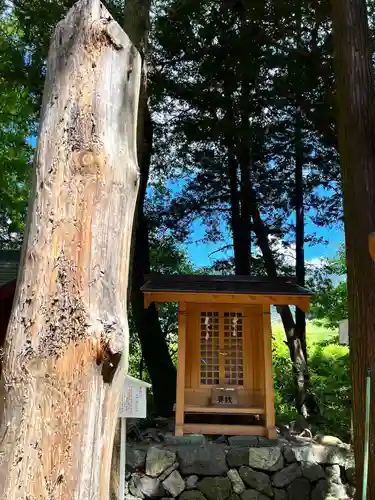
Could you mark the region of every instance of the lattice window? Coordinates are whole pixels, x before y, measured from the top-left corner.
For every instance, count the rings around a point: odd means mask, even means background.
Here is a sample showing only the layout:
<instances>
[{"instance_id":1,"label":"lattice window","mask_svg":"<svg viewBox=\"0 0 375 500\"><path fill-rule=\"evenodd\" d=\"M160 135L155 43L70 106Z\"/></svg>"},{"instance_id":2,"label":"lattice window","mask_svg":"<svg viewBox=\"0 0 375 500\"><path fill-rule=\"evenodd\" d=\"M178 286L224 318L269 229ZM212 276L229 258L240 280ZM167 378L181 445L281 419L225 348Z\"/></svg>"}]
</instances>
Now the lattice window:
<instances>
[{"instance_id":1,"label":"lattice window","mask_svg":"<svg viewBox=\"0 0 375 500\"><path fill-rule=\"evenodd\" d=\"M243 386L243 315L239 312L224 312L224 361L225 383L228 385L234 385Z\"/></svg>"},{"instance_id":2,"label":"lattice window","mask_svg":"<svg viewBox=\"0 0 375 500\"><path fill-rule=\"evenodd\" d=\"M201 360L201 385L219 385L219 312L201 312L200 321L200 338Z\"/></svg>"}]
</instances>

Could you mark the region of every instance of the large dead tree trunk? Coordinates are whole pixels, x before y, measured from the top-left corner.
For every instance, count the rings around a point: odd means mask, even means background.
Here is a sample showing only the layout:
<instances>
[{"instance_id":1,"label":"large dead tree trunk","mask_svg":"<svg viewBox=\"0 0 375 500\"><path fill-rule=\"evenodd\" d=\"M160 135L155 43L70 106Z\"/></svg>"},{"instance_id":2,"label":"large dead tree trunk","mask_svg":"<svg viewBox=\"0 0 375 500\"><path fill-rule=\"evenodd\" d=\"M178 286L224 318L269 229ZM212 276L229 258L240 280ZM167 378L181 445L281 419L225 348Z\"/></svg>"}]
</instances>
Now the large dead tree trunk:
<instances>
[{"instance_id":1,"label":"large dead tree trunk","mask_svg":"<svg viewBox=\"0 0 375 500\"><path fill-rule=\"evenodd\" d=\"M368 245L369 235L375 231L375 112L374 108L375 94L372 52L367 20L365 0L332 0L332 14L338 111L339 146L343 184L344 215L347 251L348 281L348 306L349 318L354 436L353 440L356 463L357 485L357 498L361 498L364 451L366 394L365 390L367 371L375 372L375 344L374 340L375 324L375 265L370 255ZM374 409L375 393L375 384L372 382L368 483L367 499L375 500L375 413Z\"/></svg>"},{"instance_id":2,"label":"large dead tree trunk","mask_svg":"<svg viewBox=\"0 0 375 500\"><path fill-rule=\"evenodd\" d=\"M46 498L91 500L108 498L112 445L120 393L127 364L128 329L127 318L127 286L131 232L138 184L136 148L136 129L141 63L140 57L128 38L99 0L80 0L57 27L50 48L35 166L33 201L29 219L15 303L6 338L4 369L6 392L1 428L0 497L8 500Z\"/></svg>"}]
</instances>

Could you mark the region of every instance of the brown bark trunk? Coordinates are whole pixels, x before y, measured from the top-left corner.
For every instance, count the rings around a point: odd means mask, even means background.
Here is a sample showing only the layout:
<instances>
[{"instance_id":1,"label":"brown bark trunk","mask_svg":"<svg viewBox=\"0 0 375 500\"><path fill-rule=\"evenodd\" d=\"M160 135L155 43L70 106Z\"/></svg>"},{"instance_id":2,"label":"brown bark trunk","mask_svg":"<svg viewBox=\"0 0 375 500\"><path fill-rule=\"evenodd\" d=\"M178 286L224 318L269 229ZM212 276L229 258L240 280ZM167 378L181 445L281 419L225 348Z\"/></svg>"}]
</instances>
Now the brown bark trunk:
<instances>
[{"instance_id":1,"label":"brown bark trunk","mask_svg":"<svg viewBox=\"0 0 375 500\"><path fill-rule=\"evenodd\" d=\"M303 152L301 132L300 119L297 118L295 144L295 180L296 184L295 191L296 229L296 277L298 285L304 287L305 285L305 261L304 242L305 238L304 223L304 202L303 157ZM297 307L296 310L296 336L300 339L305 358L307 361L306 334L306 316L304 312Z\"/></svg>"},{"instance_id":2,"label":"brown bark trunk","mask_svg":"<svg viewBox=\"0 0 375 500\"><path fill-rule=\"evenodd\" d=\"M332 0L332 13L338 110L339 149L341 158L348 274L348 305L350 332L350 343L354 437L354 448L356 463L357 484L362 485L364 442L365 403L365 383L368 368L375 374L375 345L374 341L375 321L375 265L370 256L368 244L369 234L375 231L375 125L374 106L375 96L372 54L368 28L365 0ZM372 408L371 415L370 432L368 488L368 500L375 500L375 412ZM375 400L375 384L372 384L371 405ZM361 494L361 488L357 487L357 499Z\"/></svg>"},{"instance_id":3,"label":"brown bark trunk","mask_svg":"<svg viewBox=\"0 0 375 500\"><path fill-rule=\"evenodd\" d=\"M307 417L311 409L307 408L305 404L306 398L306 359L303 351L303 347L300 339L296 334L296 326L289 306L282 306L277 308L281 318L285 332L289 351L293 367L296 391L296 405L298 412ZM277 267L269 244L267 231L261 217L258 209L254 192L252 192L251 203L254 227L254 231L256 235L258 244L262 253L268 277L277 278Z\"/></svg>"},{"instance_id":4,"label":"brown bark trunk","mask_svg":"<svg viewBox=\"0 0 375 500\"><path fill-rule=\"evenodd\" d=\"M148 253L149 253L147 220L143 216L138 222L132 281L133 283L131 301L132 315L137 330L141 345L143 356L151 379L155 406L156 411L159 415L167 417L171 416L176 395L176 371L169 352L164 333L161 328L157 310L153 303L148 309L144 309L144 297L140 289L144 282L144 277L149 271Z\"/></svg>"},{"instance_id":5,"label":"brown bark trunk","mask_svg":"<svg viewBox=\"0 0 375 500\"><path fill-rule=\"evenodd\" d=\"M141 60L128 38L99 0L79 0L55 30L49 53L37 152L35 160L34 191L15 302L7 334L4 359L5 403L0 431L2 455L0 467L0 497L9 500L23 498L108 499L112 446L119 399L127 366L128 344L127 293L130 241L138 182L138 173L135 143Z\"/></svg>"},{"instance_id":6,"label":"brown bark trunk","mask_svg":"<svg viewBox=\"0 0 375 500\"><path fill-rule=\"evenodd\" d=\"M302 77L298 59L299 52L303 50L301 34L302 28L302 3L300 3L296 15L296 57L294 62L295 90L295 132L294 136L295 156L295 200L296 222L296 272L297 284L303 287L305 286L305 255L304 248L305 232L304 193L304 180L303 176L304 158L303 129L303 122L300 108L301 96L301 88L300 88ZM296 307L296 335L300 340L306 361L307 363L306 330L306 314L300 309ZM308 376L307 369L304 377Z\"/></svg>"},{"instance_id":7,"label":"brown bark trunk","mask_svg":"<svg viewBox=\"0 0 375 500\"><path fill-rule=\"evenodd\" d=\"M238 275L246 275L250 274L250 269L249 262L250 252L249 247L250 243L249 238L244 238L242 227L242 223L240 207L240 194L238 188L238 182L237 173L238 167L236 158L232 151L228 147L228 168L229 174L230 194L231 216L231 226L233 242L235 274Z\"/></svg>"},{"instance_id":8,"label":"brown bark trunk","mask_svg":"<svg viewBox=\"0 0 375 500\"><path fill-rule=\"evenodd\" d=\"M251 144L251 135L249 123L250 113L248 108L250 99L249 84L243 77L241 100L241 112L239 132L239 139L238 156L240 171L240 234L238 237L238 248L240 257L239 264L240 269L238 274L247 275L251 275L251 212L250 208L251 190L251 156L250 152Z\"/></svg>"}]
</instances>

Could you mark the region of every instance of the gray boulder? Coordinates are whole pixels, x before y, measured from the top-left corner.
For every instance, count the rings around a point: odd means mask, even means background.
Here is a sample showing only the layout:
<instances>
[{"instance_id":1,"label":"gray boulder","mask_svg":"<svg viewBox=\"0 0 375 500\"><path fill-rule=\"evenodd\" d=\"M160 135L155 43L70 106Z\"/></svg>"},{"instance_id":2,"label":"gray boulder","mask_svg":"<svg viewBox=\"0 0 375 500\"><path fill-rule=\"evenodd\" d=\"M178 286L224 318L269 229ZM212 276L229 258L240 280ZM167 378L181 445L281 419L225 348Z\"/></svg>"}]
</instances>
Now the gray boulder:
<instances>
[{"instance_id":1,"label":"gray boulder","mask_svg":"<svg viewBox=\"0 0 375 500\"><path fill-rule=\"evenodd\" d=\"M345 476L347 481L351 486L355 486L356 484L355 468L354 466L350 466L345 468Z\"/></svg>"},{"instance_id":2,"label":"gray boulder","mask_svg":"<svg viewBox=\"0 0 375 500\"><path fill-rule=\"evenodd\" d=\"M328 491L327 500L335 499L344 500L349 500L349 496L346 487L342 484L332 483L328 482L329 486Z\"/></svg>"},{"instance_id":3,"label":"gray boulder","mask_svg":"<svg viewBox=\"0 0 375 500\"><path fill-rule=\"evenodd\" d=\"M182 492L179 498L179 500L206 500L206 499L203 494L199 491L195 490L189 490L191 491L186 491Z\"/></svg>"},{"instance_id":4,"label":"gray boulder","mask_svg":"<svg viewBox=\"0 0 375 500\"><path fill-rule=\"evenodd\" d=\"M215 444L209 444L205 446L185 446L177 448L177 455L181 473L185 476L191 475L210 476L222 476L226 475L228 471L228 467L226 462L226 458L223 446Z\"/></svg>"},{"instance_id":5,"label":"gray boulder","mask_svg":"<svg viewBox=\"0 0 375 500\"><path fill-rule=\"evenodd\" d=\"M135 471L139 470L144 468L145 464L146 456L146 451L141 450L131 447L127 447L126 454L126 468L132 472Z\"/></svg>"},{"instance_id":6,"label":"gray boulder","mask_svg":"<svg viewBox=\"0 0 375 500\"><path fill-rule=\"evenodd\" d=\"M288 495L286 491L281 489L274 488L273 493L274 491L274 500L288 500Z\"/></svg>"},{"instance_id":7,"label":"gray boulder","mask_svg":"<svg viewBox=\"0 0 375 500\"><path fill-rule=\"evenodd\" d=\"M200 481L197 485L197 489L209 500L227 500L231 493L231 484L228 478L220 477L206 477Z\"/></svg>"},{"instance_id":8,"label":"gray boulder","mask_svg":"<svg viewBox=\"0 0 375 500\"><path fill-rule=\"evenodd\" d=\"M128 484L129 493L135 497L140 498L144 498L143 491L142 493L141 486L141 479L143 475L139 473L133 473Z\"/></svg>"},{"instance_id":9,"label":"gray boulder","mask_svg":"<svg viewBox=\"0 0 375 500\"><path fill-rule=\"evenodd\" d=\"M186 489L189 490L194 489L196 486L199 480L198 476L194 475L193 475L186 477Z\"/></svg>"},{"instance_id":10,"label":"gray boulder","mask_svg":"<svg viewBox=\"0 0 375 500\"><path fill-rule=\"evenodd\" d=\"M184 491L185 487L185 482L178 471L174 470L163 482L162 484L164 488L172 497L176 497Z\"/></svg>"},{"instance_id":11,"label":"gray boulder","mask_svg":"<svg viewBox=\"0 0 375 500\"><path fill-rule=\"evenodd\" d=\"M289 485L287 489L288 495L288 500L310 500L310 481L305 478L301 477L296 479Z\"/></svg>"},{"instance_id":12,"label":"gray boulder","mask_svg":"<svg viewBox=\"0 0 375 500\"><path fill-rule=\"evenodd\" d=\"M272 490L270 477L266 474L262 472L252 470L250 467L243 466L239 469L239 473L245 484L251 488L263 493L268 496L271 497L273 494Z\"/></svg>"},{"instance_id":13,"label":"gray boulder","mask_svg":"<svg viewBox=\"0 0 375 500\"><path fill-rule=\"evenodd\" d=\"M164 496L165 492L158 479L149 477L145 475L138 473L134 473L131 478L129 485L129 493L138 498L158 498Z\"/></svg>"},{"instance_id":14,"label":"gray boulder","mask_svg":"<svg viewBox=\"0 0 375 500\"><path fill-rule=\"evenodd\" d=\"M325 479L318 481L318 482L312 492L311 496L311 500L326 500L329 487L328 482L326 479Z\"/></svg>"},{"instance_id":15,"label":"gray boulder","mask_svg":"<svg viewBox=\"0 0 375 500\"><path fill-rule=\"evenodd\" d=\"M273 439L271 440L267 438L263 437L259 437L258 439L260 448L261 447L274 447L278 445L278 441L277 439Z\"/></svg>"},{"instance_id":16,"label":"gray boulder","mask_svg":"<svg viewBox=\"0 0 375 500\"><path fill-rule=\"evenodd\" d=\"M257 447L259 444L259 438L255 436L232 436L227 438L230 446L241 447Z\"/></svg>"},{"instance_id":17,"label":"gray boulder","mask_svg":"<svg viewBox=\"0 0 375 500\"><path fill-rule=\"evenodd\" d=\"M329 446L318 444L307 444L303 445L297 445L292 447L298 462L304 462L319 463L323 465L331 465L336 464L344 466L350 456L350 451L346 447L336 446Z\"/></svg>"},{"instance_id":18,"label":"gray boulder","mask_svg":"<svg viewBox=\"0 0 375 500\"><path fill-rule=\"evenodd\" d=\"M263 494L255 490L245 490L241 495L241 500L269 500L269 498Z\"/></svg>"},{"instance_id":19,"label":"gray boulder","mask_svg":"<svg viewBox=\"0 0 375 500\"><path fill-rule=\"evenodd\" d=\"M241 477L236 469L230 469L227 474L228 477L232 484L232 488L234 492L234 493L239 494L243 493L244 490L245 492L245 486Z\"/></svg>"},{"instance_id":20,"label":"gray boulder","mask_svg":"<svg viewBox=\"0 0 375 500\"><path fill-rule=\"evenodd\" d=\"M162 474L165 470L172 466L176 461L176 455L174 452L159 448L155 447L150 447L147 453L146 460L146 474L151 477L155 478Z\"/></svg>"},{"instance_id":21,"label":"gray boulder","mask_svg":"<svg viewBox=\"0 0 375 500\"><path fill-rule=\"evenodd\" d=\"M328 466L325 471L327 478L330 483L333 483L341 485L342 484L341 477L341 471L340 466L336 464L337 465Z\"/></svg>"},{"instance_id":22,"label":"gray boulder","mask_svg":"<svg viewBox=\"0 0 375 500\"><path fill-rule=\"evenodd\" d=\"M241 500L240 496L238 494L234 493L232 493L229 498L228 500Z\"/></svg>"},{"instance_id":23,"label":"gray boulder","mask_svg":"<svg viewBox=\"0 0 375 500\"><path fill-rule=\"evenodd\" d=\"M283 450L283 454L284 458L287 463L292 463L297 461L296 455L294 450L292 447L288 446L285 446Z\"/></svg>"},{"instance_id":24,"label":"gray boulder","mask_svg":"<svg viewBox=\"0 0 375 500\"><path fill-rule=\"evenodd\" d=\"M302 476L307 478L310 482L316 482L321 479L325 479L325 474L324 470L322 466L318 464L308 463L308 462L302 464Z\"/></svg>"},{"instance_id":25,"label":"gray boulder","mask_svg":"<svg viewBox=\"0 0 375 500\"><path fill-rule=\"evenodd\" d=\"M268 471L277 471L283 468L284 464L283 456L280 447L268 447L266 448L250 448L249 453L249 466L255 469L263 470Z\"/></svg>"},{"instance_id":26,"label":"gray boulder","mask_svg":"<svg viewBox=\"0 0 375 500\"><path fill-rule=\"evenodd\" d=\"M238 468L244 465L249 465L249 447L241 447L237 448L233 447L228 450L227 457L227 462L230 468Z\"/></svg>"},{"instance_id":27,"label":"gray boulder","mask_svg":"<svg viewBox=\"0 0 375 500\"><path fill-rule=\"evenodd\" d=\"M168 436L168 435L164 437L164 441L167 446L197 446L206 444L206 437L200 434L194 434L196 435L174 436L175 435Z\"/></svg>"},{"instance_id":28,"label":"gray boulder","mask_svg":"<svg viewBox=\"0 0 375 500\"><path fill-rule=\"evenodd\" d=\"M273 485L277 488L283 488L290 484L294 480L301 476L301 467L296 463L294 463L279 471L273 475L272 480Z\"/></svg>"},{"instance_id":29,"label":"gray boulder","mask_svg":"<svg viewBox=\"0 0 375 500\"><path fill-rule=\"evenodd\" d=\"M176 461L172 466L168 467L158 478L161 482L165 480L172 472L178 468L179 465Z\"/></svg>"}]
</instances>

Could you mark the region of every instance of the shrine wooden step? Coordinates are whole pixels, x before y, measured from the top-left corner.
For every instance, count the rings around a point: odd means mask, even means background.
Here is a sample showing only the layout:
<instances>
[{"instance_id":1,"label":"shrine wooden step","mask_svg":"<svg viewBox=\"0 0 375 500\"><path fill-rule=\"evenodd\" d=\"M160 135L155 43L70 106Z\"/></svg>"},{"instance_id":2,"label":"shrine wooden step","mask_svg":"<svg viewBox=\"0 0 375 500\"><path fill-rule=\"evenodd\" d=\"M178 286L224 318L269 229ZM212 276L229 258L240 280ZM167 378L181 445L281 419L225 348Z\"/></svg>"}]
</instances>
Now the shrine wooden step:
<instances>
[{"instance_id":1,"label":"shrine wooden step","mask_svg":"<svg viewBox=\"0 0 375 500\"><path fill-rule=\"evenodd\" d=\"M267 436L267 428L262 426L248 425L247 426L241 425L229 425L207 424L184 424L182 427L183 434L187 434L220 435L232 435L255 436Z\"/></svg>"},{"instance_id":2,"label":"shrine wooden step","mask_svg":"<svg viewBox=\"0 0 375 500\"><path fill-rule=\"evenodd\" d=\"M218 413L239 414L243 414L260 415L265 413L264 408L254 407L250 407L226 406L218 405L212 406L208 406L202 407L204 406L185 405L184 410L185 413Z\"/></svg>"}]
</instances>

